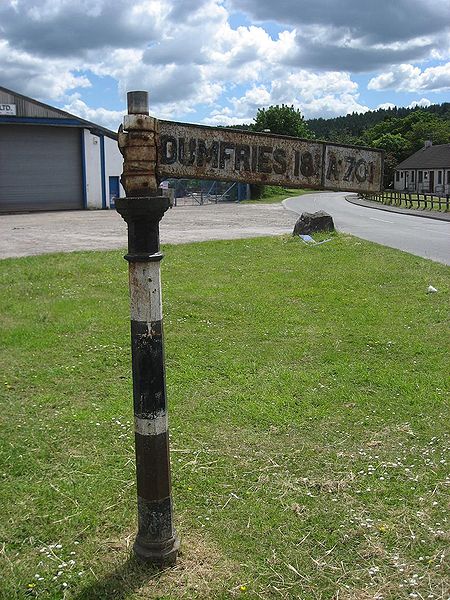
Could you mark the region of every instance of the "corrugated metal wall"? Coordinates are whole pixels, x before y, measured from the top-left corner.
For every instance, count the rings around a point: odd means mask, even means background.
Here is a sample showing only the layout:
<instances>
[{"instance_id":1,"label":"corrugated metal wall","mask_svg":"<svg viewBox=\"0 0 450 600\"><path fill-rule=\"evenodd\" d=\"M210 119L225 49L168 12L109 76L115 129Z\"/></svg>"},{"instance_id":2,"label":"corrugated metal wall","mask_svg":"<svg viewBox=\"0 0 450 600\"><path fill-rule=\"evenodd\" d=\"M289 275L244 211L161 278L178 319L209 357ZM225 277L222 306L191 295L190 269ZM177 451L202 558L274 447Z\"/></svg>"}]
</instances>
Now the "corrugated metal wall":
<instances>
[{"instance_id":1,"label":"corrugated metal wall","mask_svg":"<svg viewBox=\"0 0 450 600\"><path fill-rule=\"evenodd\" d=\"M68 117L64 115L57 111L40 104L36 101L8 92L0 88L0 104L15 104L16 106L17 116L23 117L46 118L59 119Z\"/></svg>"},{"instance_id":2,"label":"corrugated metal wall","mask_svg":"<svg viewBox=\"0 0 450 600\"><path fill-rule=\"evenodd\" d=\"M12 125L2 124L0 128L0 211L78 209L83 208L83 194L80 129L76 128L29 125Z\"/></svg>"}]
</instances>

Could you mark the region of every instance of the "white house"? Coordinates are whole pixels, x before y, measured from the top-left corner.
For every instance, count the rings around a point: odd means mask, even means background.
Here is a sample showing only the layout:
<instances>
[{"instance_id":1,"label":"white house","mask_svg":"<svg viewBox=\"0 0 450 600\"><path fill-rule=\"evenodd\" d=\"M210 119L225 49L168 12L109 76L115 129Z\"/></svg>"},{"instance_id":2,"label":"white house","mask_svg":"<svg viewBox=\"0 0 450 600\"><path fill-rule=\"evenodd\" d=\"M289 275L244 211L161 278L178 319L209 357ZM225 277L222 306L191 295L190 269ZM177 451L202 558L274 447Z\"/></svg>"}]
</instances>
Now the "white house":
<instances>
[{"instance_id":1,"label":"white house","mask_svg":"<svg viewBox=\"0 0 450 600\"><path fill-rule=\"evenodd\" d=\"M122 157L117 146L117 135L110 130L2 87L0 87L0 212L77 209L106 209L113 206L115 197L125 194L119 182L122 168Z\"/></svg>"},{"instance_id":2,"label":"white house","mask_svg":"<svg viewBox=\"0 0 450 600\"><path fill-rule=\"evenodd\" d=\"M428 141L424 147L403 161L396 167L394 177L394 189L398 191L404 191L424 193L432 193L440 195L445 195L450 193L450 144L434 145Z\"/></svg>"}]
</instances>

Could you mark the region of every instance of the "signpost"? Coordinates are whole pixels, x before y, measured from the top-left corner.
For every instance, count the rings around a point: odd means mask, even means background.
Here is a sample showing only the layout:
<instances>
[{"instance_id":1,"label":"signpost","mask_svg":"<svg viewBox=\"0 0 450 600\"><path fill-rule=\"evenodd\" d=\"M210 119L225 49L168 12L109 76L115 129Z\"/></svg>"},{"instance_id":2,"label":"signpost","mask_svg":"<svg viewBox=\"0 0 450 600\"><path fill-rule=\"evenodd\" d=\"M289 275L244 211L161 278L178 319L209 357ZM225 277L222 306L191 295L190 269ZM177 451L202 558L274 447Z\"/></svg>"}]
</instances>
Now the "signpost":
<instances>
[{"instance_id":1,"label":"signpost","mask_svg":"<svg viewBox=\"0 0 450 600\"><path fill-rule=\"evenodd\" d=\"M124 167L121 181L127 197L116 199L116 209L128 224L128 253L131 314L131 333L137 488L138 500L138 532L134 546L135 555L142 560L164 567L175 564L179 543L173 524L163 338L160 267L163 256L159 250L159 223L171 201L159 193L158 182L167 177L208 179L320 189L373 192L381 191L383 171L383 153L378 150L275 135L160 121L148 116L148 92L128 92L128 112L119 130L118 143L124 158Z\"/></svg>"},{"instance_id":2,"label":"signpost","mask_svg":"<svg viewBox=\"0 0 450 600\"><path fill-rule=\"evenodd\" d=\"M125 257L129 264L129 273L133 391L138 509L138 532L134 545L135 555L142 560L163 567L175 564L179 543L173 524L166 396L160 273L160 264L163 256L159 251L159 221L169 207L169 199L158 195L156 176L155 120L148 116L148 98L146 92L129 92L128 97L128 114L124 120L126 131L119 129L119 147L124 157L124 166L122 182L127 194L125 198L116 199L116 209L128 224L128 253Z\"/></svg>"},{"instance_id":3,"label":"signpost","mask_svg":"<svg viewBox=\"0 0 450 600\"><path fill-rule=\"evenodd\" d=\"M158 177L193 178L286 186L291 187L348 191L380 191L383 171L382 151L354 146L345 146L313 140L305 140L292 137L162 121L158 121L157 171Z\"/></svg>"}]
</instances>

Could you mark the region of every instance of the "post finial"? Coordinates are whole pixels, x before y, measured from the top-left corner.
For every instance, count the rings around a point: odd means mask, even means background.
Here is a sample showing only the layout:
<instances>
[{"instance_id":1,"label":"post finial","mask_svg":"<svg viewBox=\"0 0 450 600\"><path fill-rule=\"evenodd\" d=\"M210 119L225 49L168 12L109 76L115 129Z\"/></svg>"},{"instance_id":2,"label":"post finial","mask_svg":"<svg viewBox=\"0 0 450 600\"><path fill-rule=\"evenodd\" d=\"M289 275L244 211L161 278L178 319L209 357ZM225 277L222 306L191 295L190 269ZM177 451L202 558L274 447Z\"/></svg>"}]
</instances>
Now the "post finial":
<instances>
[{"instance_id":1,"label":"post finial","mask_svg":"<svg viewBox=\"0 0 450 600\"><path fill-rule=\"evenodd\" d=\"M158 183L156 174L157 154L156 142L157 128L157 120L149 116L148 97L148 91L131 91L127 93L128 114L124 116L124 123L119 127L118 136L118 146L124 158L123 171L121 181L127 197L150 197L158 194Z\"/></svg>"},{"instance_id":2,"label":"post finial","mask_svg":"<svg viewBox=\"0 0 450 600\"><path fill-rule=\"evenodd\" d=\"M148 91L131 91L127 93L127 102L128 114L140 114L149 115L149 110Z\"/></svg>"}]
</instances>

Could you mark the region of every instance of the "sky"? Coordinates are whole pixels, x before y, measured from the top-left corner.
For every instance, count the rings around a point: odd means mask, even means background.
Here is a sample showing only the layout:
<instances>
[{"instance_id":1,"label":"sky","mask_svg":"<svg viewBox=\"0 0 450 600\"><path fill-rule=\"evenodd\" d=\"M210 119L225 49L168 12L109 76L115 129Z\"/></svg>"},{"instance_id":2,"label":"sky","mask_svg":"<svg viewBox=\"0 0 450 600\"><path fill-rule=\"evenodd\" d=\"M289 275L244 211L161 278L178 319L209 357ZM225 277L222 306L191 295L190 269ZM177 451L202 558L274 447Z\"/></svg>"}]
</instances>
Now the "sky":
<instances>
[{"instance_id":1,"label":"sky","mask_svg":"<svg viewBox=\"0 0 450 600\"><path fill-rule=\"evenodd\" d=\"M126 91L148 90L150 99L150 114L162 119L216 125L251 123L259 108L284 103L298 107L306 119L320 117L327 118L389 106L425 106L450 100L450 0L0 0L0 85L109 128L116 130L126 109Z\"/></svg>"}]
</instances>

